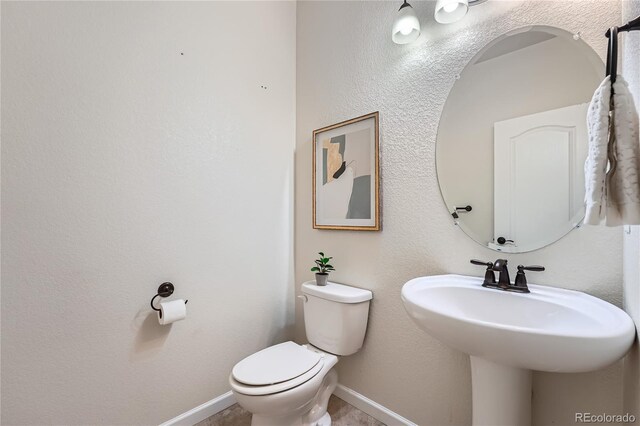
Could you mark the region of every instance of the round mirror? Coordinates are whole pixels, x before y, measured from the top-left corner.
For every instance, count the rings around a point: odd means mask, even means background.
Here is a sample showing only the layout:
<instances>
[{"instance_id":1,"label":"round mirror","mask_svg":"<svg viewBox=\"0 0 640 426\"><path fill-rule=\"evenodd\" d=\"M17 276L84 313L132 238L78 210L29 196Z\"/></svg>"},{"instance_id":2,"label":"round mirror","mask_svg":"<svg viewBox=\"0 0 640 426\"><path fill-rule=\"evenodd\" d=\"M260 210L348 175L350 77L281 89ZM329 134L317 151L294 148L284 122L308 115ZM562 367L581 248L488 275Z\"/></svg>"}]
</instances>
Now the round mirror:
<instances>
[{"instance_id":1,"label":"round mirror","mask_svg":"<svg viewBox=\"0 0 640 426\"><path fill-rule=\"evenodd\" d=\"M579 37L560 29L544 26L533 26L511 32L491 42L476 55L465 68L449 94L440 120L436 151L437 173L442 195L452 217L466 234L485 247L500 251L515 253L535 250L555 242L580 224L584 216L584 167L588 146L586 113L589 101L604 75L604 65L596 52Z\"/></svg>"}]
</instances>

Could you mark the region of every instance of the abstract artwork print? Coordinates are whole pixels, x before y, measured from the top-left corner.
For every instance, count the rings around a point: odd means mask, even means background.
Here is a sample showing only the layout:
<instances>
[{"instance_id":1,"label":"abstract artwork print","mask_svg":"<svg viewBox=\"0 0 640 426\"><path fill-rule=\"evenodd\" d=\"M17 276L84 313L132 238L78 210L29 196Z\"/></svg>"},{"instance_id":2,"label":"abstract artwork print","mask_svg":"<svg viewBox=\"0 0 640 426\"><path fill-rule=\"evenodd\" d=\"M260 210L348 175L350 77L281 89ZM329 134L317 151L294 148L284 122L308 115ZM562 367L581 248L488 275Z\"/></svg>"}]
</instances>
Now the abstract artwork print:
<instances>
[{"instance_id":1,"label":"abstract artwork print","mask_svg":"<svg viewBox=\"0 0 640 426\"><path fill-rule=\"evenodd\" d=\"M325 229L380 230L379 205L378 112L313 131L314 151L313 167L314 219L314 228Z\"/></svg>"}]
</instances>

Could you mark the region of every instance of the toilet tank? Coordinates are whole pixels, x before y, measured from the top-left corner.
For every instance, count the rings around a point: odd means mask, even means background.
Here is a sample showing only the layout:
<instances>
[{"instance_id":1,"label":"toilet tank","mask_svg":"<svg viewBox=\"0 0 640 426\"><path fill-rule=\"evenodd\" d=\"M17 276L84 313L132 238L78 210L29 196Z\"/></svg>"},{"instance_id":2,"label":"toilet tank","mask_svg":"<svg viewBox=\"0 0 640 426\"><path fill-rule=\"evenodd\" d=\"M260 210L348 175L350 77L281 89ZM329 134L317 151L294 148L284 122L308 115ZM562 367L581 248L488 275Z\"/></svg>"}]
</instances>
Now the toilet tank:
<instances>
[{"instance_id":1,"label":"toilet tank","mask_svg":"<svg viewBox=\"0 0 640 426\"><path fill-rule=\"evenodd\" d=\"M314 346L324 351L337 355L350 355L356 352L362 347L366 330L370 301L373 296L371 291L330 282L325 286L317 286L314 280L302 284L304 320L307 339Z\"/></svg>"}]
</instances>

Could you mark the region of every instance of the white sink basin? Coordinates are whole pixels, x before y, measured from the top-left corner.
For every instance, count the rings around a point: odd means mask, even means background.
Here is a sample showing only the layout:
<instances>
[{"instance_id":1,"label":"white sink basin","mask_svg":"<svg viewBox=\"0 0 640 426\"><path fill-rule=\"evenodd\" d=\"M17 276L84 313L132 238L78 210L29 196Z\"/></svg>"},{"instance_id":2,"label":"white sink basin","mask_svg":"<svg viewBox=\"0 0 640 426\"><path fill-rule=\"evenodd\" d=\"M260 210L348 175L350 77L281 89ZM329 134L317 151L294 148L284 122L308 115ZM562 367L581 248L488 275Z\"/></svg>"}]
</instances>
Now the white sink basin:
<instances>
[{"instance_id":1,"label":"white sink basin","mask_svg":"<svg viewBox=\"0 0 640 426\"><path fill-rule=\"evenodd\" d=\"M402 297L406 310L419 327L448 345L461 351L499 363L521 368L554 372L584 372L602 368L621 358L629 349L634 339L635 327L630 317L622 310L602 300L580 292L529 284L530 293L526 294L509 292L482 287L483 278L454 275L443 275L417 278L406 283L402 290Z\"/></svg>"},{"instance_id":2,"label":"white sink basin","mask_svg":"<svg viewBox=\"0 0 640 426\"><path fill-rule=\"evenodd\" d=\"M622 310L602 300L580 292L529 284L530 294L515 293L482 287L483 278L453 275L414 278L403 286L401 296L406 310L420 328L449 346L471 355L474 414L474 424L500 424L521 425L530 424L530 370L557 372L579 372L592 371L607 366L625 355L634 340L635 327L630 317Z\"/></svg>"}]
</instances>

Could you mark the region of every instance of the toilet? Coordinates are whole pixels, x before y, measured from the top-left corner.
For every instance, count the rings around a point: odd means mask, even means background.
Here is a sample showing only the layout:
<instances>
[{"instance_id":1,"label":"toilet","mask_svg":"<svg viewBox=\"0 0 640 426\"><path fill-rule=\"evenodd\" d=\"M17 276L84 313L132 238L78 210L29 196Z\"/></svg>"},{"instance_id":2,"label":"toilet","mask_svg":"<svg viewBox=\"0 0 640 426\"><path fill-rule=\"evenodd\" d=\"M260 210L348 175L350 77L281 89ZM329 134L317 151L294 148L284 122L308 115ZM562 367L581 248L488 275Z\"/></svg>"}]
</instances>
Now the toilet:
<instances>
[{"instance_id":1,"label":"toilet","mask_svg":"<svg viewBox=\"0 0 640 426\"><path fill-rule=\"evenodd\" d=\"M235 365L229 379L232 390L238 404L252 414L252 426L331 426L331 419L327 411L328 401L336 386L338 378L335 369L339 357L354 354L362 347L366 330L370 301L372 297L371 291L329 282L326 286L317 286L313 280L302 285L302 294L305 328L309 344L299 345L291 341L278 344L252 354Z\"/></svg>"}]
</instances>

